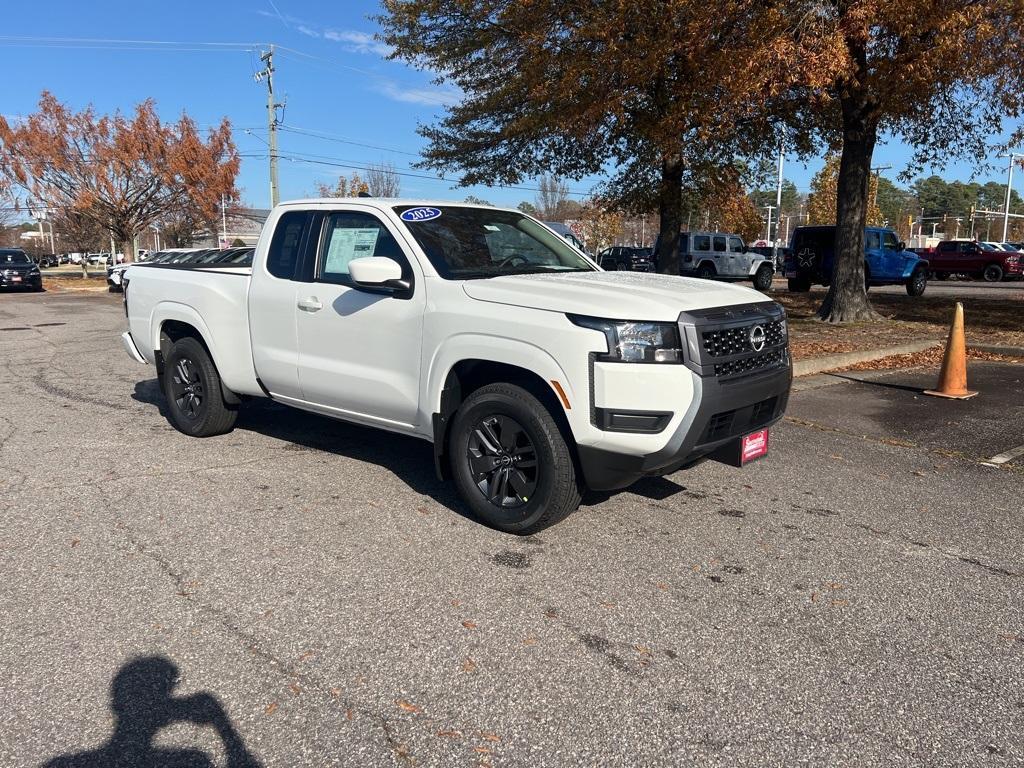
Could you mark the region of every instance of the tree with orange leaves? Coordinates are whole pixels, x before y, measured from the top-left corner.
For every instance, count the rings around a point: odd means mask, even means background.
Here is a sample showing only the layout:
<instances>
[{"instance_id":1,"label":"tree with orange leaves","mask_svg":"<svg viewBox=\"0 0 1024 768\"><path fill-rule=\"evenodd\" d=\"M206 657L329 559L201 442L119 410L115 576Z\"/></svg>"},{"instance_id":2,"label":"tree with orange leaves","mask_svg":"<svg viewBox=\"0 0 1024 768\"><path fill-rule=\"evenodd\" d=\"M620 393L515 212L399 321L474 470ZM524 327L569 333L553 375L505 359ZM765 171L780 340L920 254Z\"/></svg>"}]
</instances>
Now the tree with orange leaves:
<instances>
[{"instance_id":1,"label":"tree with orange leaves","mask_svg":"<svg viewBox=\"0 0 1024 768\"><path fill-rule=\"evenodd\" d=\"M239 160L226 118L203 139L195 123L184 114L174 124L161 122L150 99L137 106L133 115L97 115L91 106L76 113L45 91L40 98L38 111L14 125L0 115L0 192L22 192L53 207L71 211L94 221L114 236L127 260L133 259L133 238L151 224L186 211L201 221L215 221L222 198L235 199Z\"/></svg>"}]
</instances>

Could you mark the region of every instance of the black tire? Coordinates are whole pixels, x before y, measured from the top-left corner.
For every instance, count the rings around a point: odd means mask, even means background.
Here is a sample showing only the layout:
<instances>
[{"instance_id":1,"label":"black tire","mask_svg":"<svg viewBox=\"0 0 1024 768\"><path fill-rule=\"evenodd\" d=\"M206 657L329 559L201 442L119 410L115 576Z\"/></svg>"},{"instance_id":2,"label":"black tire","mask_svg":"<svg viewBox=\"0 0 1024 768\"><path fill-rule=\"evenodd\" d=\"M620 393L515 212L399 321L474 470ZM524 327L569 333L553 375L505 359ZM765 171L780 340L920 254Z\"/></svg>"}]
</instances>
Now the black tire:
<instances>
[{"instance_id":1,"label":"black tire","mask_svg":"<svg viewBox=\"0 0 1024 768\"><path fill-rule=\"evenodd\" d=\"M1002 279L1004 274L1003 269L999 264L988 264L985 268L982 274L983 279L987 282L1000 282Z\"/></svg>"},{"instance_id":2,"label":"black tire","mask_svg":"<svg viewBox=\"0 0 1024 768\"><path fill-rule=\"evenodd\" d=\"M800 276L796 278L788 278L788 290L791 292L807 292L810 290L811 284L810 278L806 276Z\"/></svg>"},{"instance_id":3,"label":"black tire","mask_svg":"<svg viewBox=\"0 0 1024 768\"><path fill-rule=\"evenodd\" d=\"M927 270L922 267L918 267L912 273L905 286L908 296L914 297L918 297L924 294L927 286L928 278Z\"/></svg>"},{"instance_id":4,"label":"black tire","mask_svg":"<svg viewBox=\"0 0 1024 768\"><path fill-rule=\"evenodd\" d=\"M760 291L766 291L771 288L774 272L772 268L767 264L763 264L757 270L752 281L754 288Z\"/></svg>"},{"instance_id":5,"label":"black tire","mask_svg":"<svg viewBox=\"0 0 1024 768\"><path fill-rule=\"evenodd\" d=\"M870 284L870 270L865 263L864 272L864 285L865 293L869 292Z\"/></svg>"},{"instance_id":6,"label":"black tire","mask_svg":"<svg viewBox=\"0 0 1024 768\"><path fill-rule=\"evenodd\" d=\"M705 262L700 264L696 272L696 277L703 279L712 279L717 275L715 268L707 262Z\"/></svg>"},{"instance_id":7,"label":"black tire","mask_svg":"<svg viewBox=\"0 0 1024 768\"><path fill-rule=\"evenodd\" d=\"M477 518L487 525L508 533L527 535L557 523L577 509L581 496L572 449L549 411L537 397L519 386L502 383L488 385L473 392L458 409L450 431L448 451L452 475L459 495Z\"/></svg>"},{"instance_id":8,"label":"black tire","mask_svg":"<svg viewBox=\"0 0 1024 768\"><path fill-rule=\"evenodd\" d=\"M182 433L195 437L208 437L223 434L232 430L237 417L237 409L224 402L219 374L205 347L196 338L186 337L174 342L165 361L161 383L168 408L168 418L171 424Z\"/></svg>"}]
</instances>

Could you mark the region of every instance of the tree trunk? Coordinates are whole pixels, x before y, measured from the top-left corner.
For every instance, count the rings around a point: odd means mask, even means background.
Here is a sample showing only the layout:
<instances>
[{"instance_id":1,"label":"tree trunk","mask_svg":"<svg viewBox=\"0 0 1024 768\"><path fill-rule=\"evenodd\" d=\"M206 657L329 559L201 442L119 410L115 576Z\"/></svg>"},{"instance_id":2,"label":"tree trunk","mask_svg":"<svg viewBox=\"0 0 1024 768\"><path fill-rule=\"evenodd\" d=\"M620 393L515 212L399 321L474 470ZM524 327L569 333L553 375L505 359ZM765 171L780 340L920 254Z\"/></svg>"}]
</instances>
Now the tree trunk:
<instances>
[{"instance_id":1,"label":"tree trunk","mask_svg":"<svg viewBox=\"0 0 1024 768\"><path fill-rule=\"evenodd\" d=\"M134 238L126 238L121 243L121 249L124 259L124 263L130 263L134 261L134 248L133 244ZM115 264L117 263L114 254L112 254L112 259Z\"/></svg>"},{"instance_id":2,"label":"tree trunk","mask_svg":"<svg viewBox=\"0 0 1024 768\"><path fill-rule=\"evenodd\" d=\"M864 229L866 225L872 157L877 135L877 123L870 100L862 93L842 97L843 141L837 185L837 215L832 278L830 288L817 314L819 319L831 323L840 323L883 319L872 308L867 297L864 269Z\"/></svg>"},{"instance_id":3,"label":"tree trunk","mask_svg":"<svg viewBox=\"0 0 1024 768\"><path fill-rule=\"evenodd\" d=\"M658 247L655 256L658 272L676 275L680 274L679 255L679 243L682 220L682 181L683 171L681 159L677 154L663 158L658 197L660 223Z\"/></svg>"}]
</instances>

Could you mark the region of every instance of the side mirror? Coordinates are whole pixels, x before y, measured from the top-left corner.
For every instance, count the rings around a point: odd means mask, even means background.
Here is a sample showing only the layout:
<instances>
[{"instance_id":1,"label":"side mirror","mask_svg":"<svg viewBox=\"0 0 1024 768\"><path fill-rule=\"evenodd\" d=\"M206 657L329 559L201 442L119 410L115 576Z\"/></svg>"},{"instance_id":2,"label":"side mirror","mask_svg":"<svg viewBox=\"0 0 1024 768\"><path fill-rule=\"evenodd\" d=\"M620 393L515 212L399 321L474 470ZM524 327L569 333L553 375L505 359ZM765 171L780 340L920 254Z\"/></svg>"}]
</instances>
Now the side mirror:
<instances>
[{"instance_id":1,"label":"side mirror","mask_svg":"<svg viewBox=\"0 0 1024 768\"><path fill-rule=\"evenodd\" d=\"M362 257L349 262L349 273L354 283L359 287L374 289L386 288L402 291L408 291L411 287L410 283L402 278L402 267L392 259L384 257Z\"/></svg>"},{"instance_id":2,"label":"side mirror","mask_svg":"<svg viewBox=\"0 0 1024 768\"><path fill-rule=\"evenodd\" d=\"M898 244L898 250L903 251L907 250L906 249L906 243L902 241L901 240Z\"/></svg>"}]
</instances>

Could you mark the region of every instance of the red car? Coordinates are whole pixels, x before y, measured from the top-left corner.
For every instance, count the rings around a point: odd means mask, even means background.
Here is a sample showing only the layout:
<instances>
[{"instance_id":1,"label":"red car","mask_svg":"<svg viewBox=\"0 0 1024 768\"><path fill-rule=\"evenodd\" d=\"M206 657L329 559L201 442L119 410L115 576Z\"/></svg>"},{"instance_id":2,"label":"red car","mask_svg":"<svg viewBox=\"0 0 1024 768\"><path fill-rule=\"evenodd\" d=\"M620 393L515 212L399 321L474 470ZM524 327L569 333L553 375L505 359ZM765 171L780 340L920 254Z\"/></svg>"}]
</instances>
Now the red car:
<instances>
[{"instance_id":1,"label":"red car","mask_svg":"<svg viewBox=\"0 0 1024 768\"><path fill-rule=\"evenodd\" d=\"M937 279L942 280L953 274L965 274L981 278L988 282L998 282L1004 279L1020 279L1024 273L1024 262L1020 253L999 250L983 242L964 240L948 240L940 242L929 257L930 269Z\"/></svg>"}]
</instances>

